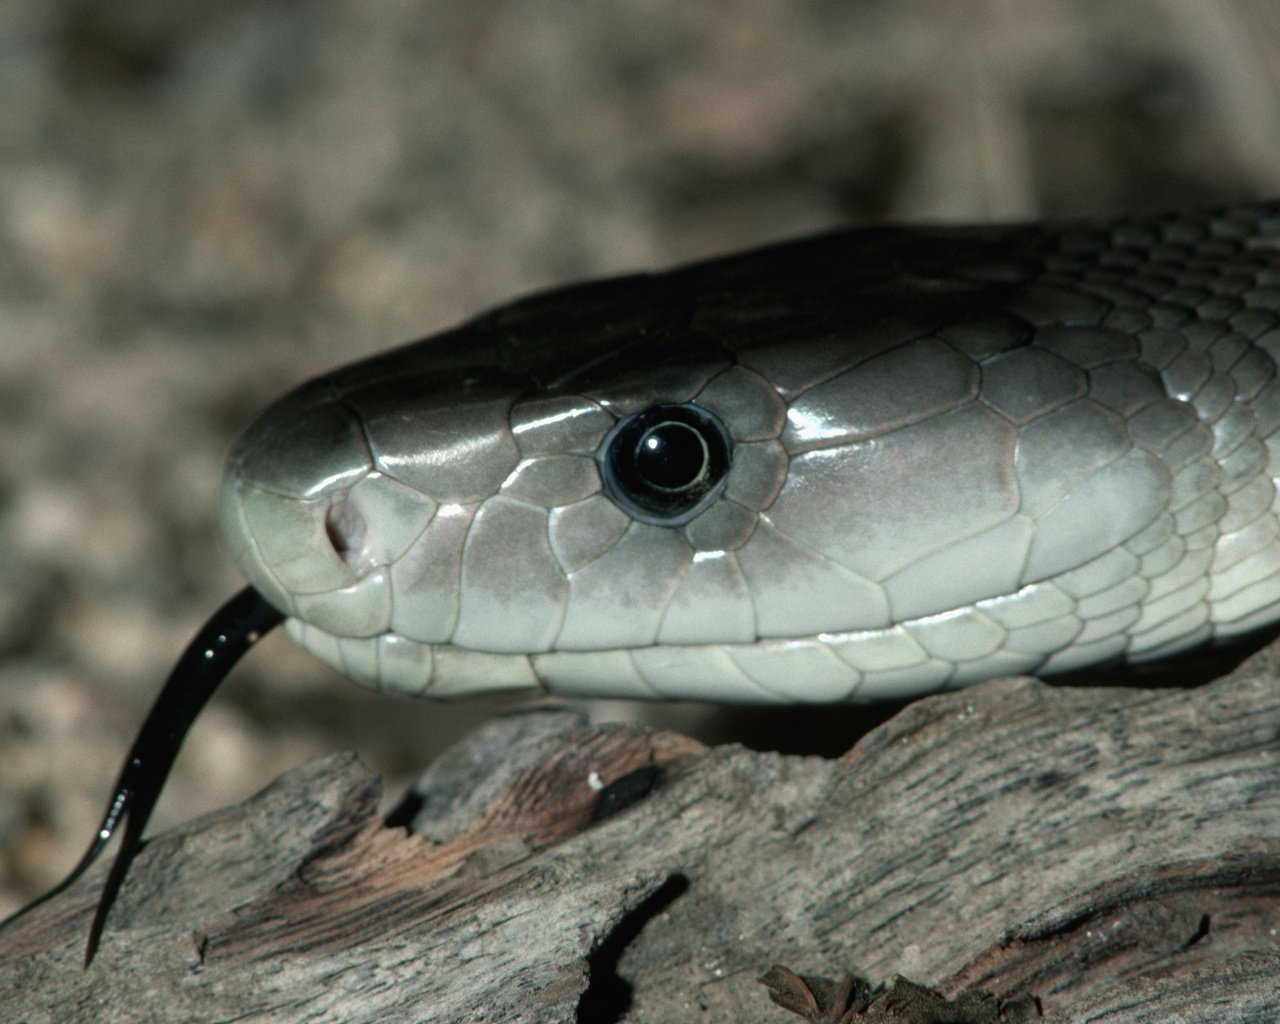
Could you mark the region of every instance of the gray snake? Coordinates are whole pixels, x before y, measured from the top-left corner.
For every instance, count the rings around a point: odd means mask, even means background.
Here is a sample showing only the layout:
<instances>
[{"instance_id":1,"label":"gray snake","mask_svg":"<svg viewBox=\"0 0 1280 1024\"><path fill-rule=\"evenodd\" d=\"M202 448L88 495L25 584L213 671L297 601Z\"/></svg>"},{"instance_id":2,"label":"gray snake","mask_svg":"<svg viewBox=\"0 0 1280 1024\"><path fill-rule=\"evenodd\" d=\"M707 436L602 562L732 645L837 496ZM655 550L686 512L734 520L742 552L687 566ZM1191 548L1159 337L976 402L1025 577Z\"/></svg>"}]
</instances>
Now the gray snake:
<instances>
[{"instance_id":1,"label":"gray snake","mask_svg":"<svg viewBox=\"0 0 1280 1024\"><path fill-rule=\"evenodd\" d=\"M20 914L71 886L124 822L124 838L90 927L89 960L184 734L237 657L282 619L305 648L359 683L433 697L521 687L582 696L698 698L726 702L828 702L910 696L1001 675L1150 659L1249 631L1280 618L1277 476L1280 466L1280 200L1204 213L1058 225L845 231L679 268L561 288L512 303L445 332L308 382L267 410L237 440L224 478L219 515L230 550L252 584L217 612L181 657L129 752L96 838L70 877Z\"/></svg>"},{"instance_id":2,"label":"gray snake","mask_svg":"<svg viewBox=\"0 0 1280 1024\"><path fill-rule=\"evenodd\" d=\"M452 330L312 381L270 409L238 439L222 491L221 522L235 559L304 646L350 678L387 689L440 697L493 688L541 687L557 694L824 702L908 696L1003 674L1059 671L1102 661L1148 659L1247 630L1280 614L1276 501L1280 336L1280 203L1197 214L1044 226L860 230L813 238L654 274L576 285L513 303ZM730 451L715 493L677 523L646 520L607 479L605 451L616 425L659 405L707 410ZM705 455L698 424L668 427Z\"/></svg>"}]
</instances>

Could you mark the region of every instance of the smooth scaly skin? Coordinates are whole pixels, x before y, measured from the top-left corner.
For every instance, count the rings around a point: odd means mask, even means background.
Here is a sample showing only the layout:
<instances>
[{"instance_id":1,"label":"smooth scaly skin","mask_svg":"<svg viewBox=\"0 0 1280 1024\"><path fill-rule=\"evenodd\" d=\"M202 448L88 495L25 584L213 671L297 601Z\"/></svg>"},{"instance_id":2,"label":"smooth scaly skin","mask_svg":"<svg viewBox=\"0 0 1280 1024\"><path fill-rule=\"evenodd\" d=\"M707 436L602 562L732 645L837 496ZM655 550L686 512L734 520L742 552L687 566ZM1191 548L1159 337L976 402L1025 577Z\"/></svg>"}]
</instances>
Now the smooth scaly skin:
<instances>
[{"instance_id":1,"label":"smooth scaly skin","mask_svg":"<svg viewBox=\"0 0 1280 1024\"><path fill-rule=\"evenodd\" d=\"M518 302L439 335L312 381L267 411L239 439L225 479L220 518L235 558L255 586L288 615L291 634L326 662L364 684L434 697L529 685L565 694L751 701L844 701L911 695L1007 673L1057 671L1106 660L1151 658L1280 618L1280 571L1275 482L1280 441L1280 201L1205 214L1059 226L857 231L812 239L675 270L565 288ZM721 417L735 439L733 466L724 497L688 525L675 529L635 523L603 493L593 456L615 419L660 402L697 402Z\"/></svg>"},{"instance_id":2,"label":"smooth scaly skin","mask_svg":"<svg viewBox=\"0 0 1280 1024\"><path fill-rule=\"evenodd\" d=\"M571 694L753 701L829 701L911 695L1007 672L1060 670L1111 659L1151 658L1280 619L1280 554L1275 477L1280 460L1280 201L1213 214L1058 227L862 231L808 240L673 271L567 288L515 303L452 331L310 382L269 410L240 437L224 482L220 516L234 554L253 583L220 609L184 652L132 747L97 835L69 878L0 926L68 889L124 823L124 838L91 924L85 964L91 960L183 735L234 661L282 617L305 646L361 683L434 696L531 685ZM659 404L691 402L709 409L733 434L732 472L718 501L678 529L635 522L602 491L595 454L618 419Z\"/></svg>"}]
</instances>

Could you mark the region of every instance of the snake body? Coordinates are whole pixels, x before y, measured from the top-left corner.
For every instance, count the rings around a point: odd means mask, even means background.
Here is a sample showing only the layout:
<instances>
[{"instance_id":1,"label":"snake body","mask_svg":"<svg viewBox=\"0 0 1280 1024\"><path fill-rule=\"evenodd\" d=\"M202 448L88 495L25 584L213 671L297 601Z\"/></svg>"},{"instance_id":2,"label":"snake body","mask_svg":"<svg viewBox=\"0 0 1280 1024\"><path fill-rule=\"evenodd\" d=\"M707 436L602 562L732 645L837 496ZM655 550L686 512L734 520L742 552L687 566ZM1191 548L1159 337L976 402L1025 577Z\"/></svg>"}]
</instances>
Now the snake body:
<instances>
[{"instance_id":1,"label":"snake body","mask_svg":"<svg viewBox=\"0 0 1280 1024\"><path fill-rule=\"evenodd\" d=\"M124 834L89 929L85 963L91 962L185 733L236 660L282 619L302 645L359 683L436 698L498 688L536 687L563 694L757 702L866 700L907 696L1014 672L1052 672L1105 661L1153 658L1280 619L1280 380L1280 200L1214 212L1063 225L850 231L674 269L563 288L510 304L444 333L313 380L265 411L237 440L224 478L219 515L230 549L251 583L216 612L179 659L130 749L90 848L65 880L0 926L67 890L120 830Z\"/></svg>"},{"instance_id":2,"label":"snake body","mask_svg":"<svg viewBox=\"0 0 1280 1024\"><path fill-rule=\"evenodd\" d=\"M1203 213L1055 225L846 231L660 272L576 285L520 300L438 335L315 379L263 413L236 442L221 494L221 523L236 561L305 647L350 678L384 689L433 696L529 686L571 695L825 702L907 696L1009 673L1061 671L1103 661L1151 659L1280 618L1280 564L1276 480L1280 465L1280 201ZM691 517L676 523L644 521L602 479L602 450L619 425L658 406L703 409L726 434L727 475Z\"/></svg>"}]
</instances>

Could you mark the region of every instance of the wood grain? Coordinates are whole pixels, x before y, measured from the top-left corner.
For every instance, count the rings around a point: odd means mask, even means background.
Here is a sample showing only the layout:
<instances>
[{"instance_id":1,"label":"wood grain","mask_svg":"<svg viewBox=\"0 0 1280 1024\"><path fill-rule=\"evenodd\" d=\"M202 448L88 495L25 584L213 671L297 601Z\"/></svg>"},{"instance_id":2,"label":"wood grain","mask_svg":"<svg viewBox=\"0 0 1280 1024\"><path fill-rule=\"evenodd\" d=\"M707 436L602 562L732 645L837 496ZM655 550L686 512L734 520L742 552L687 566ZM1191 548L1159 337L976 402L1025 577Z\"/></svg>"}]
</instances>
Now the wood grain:
<instances>
[{"instance_id":1,"label":"wood grain","mask_svg":"<svg viewBox=\"0 0 1280 1024\"><path fill-rule=\"evenodd\" d=\"M0 1005L10 1021L568 1021L787 1021L756 979L775 962L805 975L838 978L848 971L875 984L898 975L993 1014L948 1020L1006 1019L972 990L1039 1006L1048 1021L1275 1021L1280 993L1280 697L1276 651L1265 650L1228 677L1192 690L1070 689L1014 678L916 702L833 761L703 746L673 734L620 726L588 728L570 711L513 716L483 727L423 779L423 814L442 829L435 840L385 824L376 813L379 782L348 754L299 767L249 801L159 836L142 853L114 911L97 961L82 970L83 945L100 871L0 935ZM602 818L600 786L639 777L644 781ZM934 1020L909 1000L866 1020Z\"/></svg>"}]
</instances>

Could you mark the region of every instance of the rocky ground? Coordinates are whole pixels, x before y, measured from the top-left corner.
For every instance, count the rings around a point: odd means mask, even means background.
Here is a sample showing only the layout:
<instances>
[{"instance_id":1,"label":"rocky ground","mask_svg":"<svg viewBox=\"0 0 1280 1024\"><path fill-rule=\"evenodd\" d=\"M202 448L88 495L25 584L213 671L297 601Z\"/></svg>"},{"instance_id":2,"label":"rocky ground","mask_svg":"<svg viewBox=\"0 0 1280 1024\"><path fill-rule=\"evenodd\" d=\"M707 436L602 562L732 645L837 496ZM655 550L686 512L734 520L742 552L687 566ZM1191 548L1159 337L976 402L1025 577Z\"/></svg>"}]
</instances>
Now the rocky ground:
<instances>
[{"instance_id":1,"label":"rocky ground","mask_svg":"<svg viewBox=\"0 0 1280 1024\"><path fill-rule=\"evenodd\" d=\"M237 428L274 395L318 371L436 329L521 291L568 279L666 263L824 227L853 222L1075 215L1252 197L1280 192L1280 9L1270 0L963 0L734 0L698 6L667 0L571 2L244 2L51 0L0 5L0 465L0 914L59 878L85 846L126 746L182 642L240 581L215 536L214 503L221 460ZM399 788L453 735L494 708L395 702L354 689L276 636L251 657L195 729L156 820L159 827L246 796L292 763L351 747ZM753 721L700 712L702 736L749 735Z\"/></svg>"}]
</instances>

